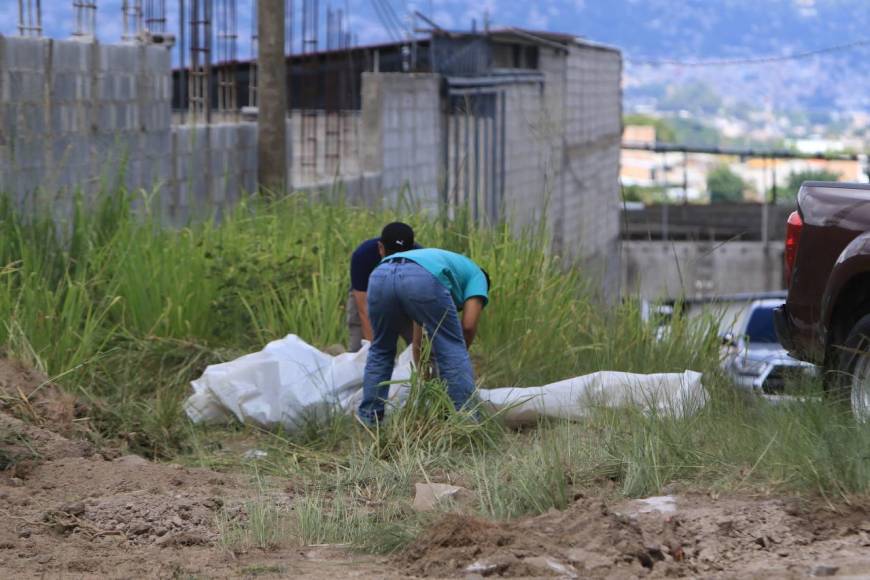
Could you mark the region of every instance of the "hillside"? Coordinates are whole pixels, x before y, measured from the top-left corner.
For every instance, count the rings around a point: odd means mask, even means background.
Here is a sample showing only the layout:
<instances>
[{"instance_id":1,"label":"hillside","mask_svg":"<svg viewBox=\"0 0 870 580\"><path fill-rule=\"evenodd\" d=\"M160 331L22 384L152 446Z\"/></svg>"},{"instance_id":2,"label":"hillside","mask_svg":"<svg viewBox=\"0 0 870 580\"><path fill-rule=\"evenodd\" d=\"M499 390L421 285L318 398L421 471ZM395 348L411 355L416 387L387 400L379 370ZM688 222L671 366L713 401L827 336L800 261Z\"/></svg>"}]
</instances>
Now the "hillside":
<instances>
[{"instance_id":1,"label":"hillside","mask_svg":"<svg viewBox=\"0 0 870 580\"><path fill-rule=\"evenodd\" d=\"M865 73L870 51L870 44L804 59L765 64L703 67L645 65L641 58L686 60L690 61L793 54L869 39L870 7L864 0L644 0L613 0L607 3L582 1L576 14L578 33L591 39L619 46L626 56L626 99L629 106L639 103L658 104L667 93L668 85L700 82L707 85L732 105L746 102L778 109L835 109L870 110L870 82Z\"/></svg>"}]
</instances>

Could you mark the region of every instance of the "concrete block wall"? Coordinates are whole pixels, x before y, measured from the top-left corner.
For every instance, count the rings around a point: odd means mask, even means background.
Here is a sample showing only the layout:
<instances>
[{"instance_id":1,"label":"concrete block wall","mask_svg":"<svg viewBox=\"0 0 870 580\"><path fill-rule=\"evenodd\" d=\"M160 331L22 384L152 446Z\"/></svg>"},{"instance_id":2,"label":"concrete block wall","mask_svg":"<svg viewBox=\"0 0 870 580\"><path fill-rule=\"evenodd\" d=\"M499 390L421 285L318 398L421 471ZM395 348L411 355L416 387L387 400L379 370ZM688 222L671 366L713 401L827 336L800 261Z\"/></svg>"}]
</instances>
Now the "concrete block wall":
<instances>
[{"instance_id":1,"label":"concrete block wall","mask_svg":"<svg viewBox=\"0 0 870 580\"><path fill-rule=\"evenodd\" d=\"M380 201L390 204L395 203L400 193L407 192L422 209L437 210L439 203L444 151L442 136L443 117L440 85L442 77L433 74L363 73L362 131L367 137L362 145L362 172L369 174L380 173L382 192Z\"/></svg>"},{"instance_id":2,"label":"concrete block wall","mask_svg":"<svg viewBox=\"0 0 870 580\"><path fill-rule=\"evenodd\" d=\"M717 242L671 241L663 242L637 241L623 241L622 246L622 263L621 284L622 294L650 299L705 296L746 292L758 292L783 289L783 260L784 242L731 242L724 244Z\"/></svg>"},{"instance_id":3,"label":"concrete block wall","mask_svg":"<svg viewBox=\"0 0 870 580\"><path fill-rule=\"evenodd\" d=\"M244 195L255 191L257 175L256 143L257 123L241 122L209 125L179 125L172 128L172 150L173 164L170 178L165 189L168 193L165 214L175 223L183 223L190 219L208 217L213 214L219 215L230 208Z\"/></svg>"},{"instance_id":4,"label":"concrete block wall","mask_svg":"<svg viewBox=\"0 0 870 580\"><path fill-rule=\"evenodd\" d=\"M253 192L256 182L256 123L244 123L180 126L171 125L171 65L169 52L162 47L0 36L0 191L14 195L20 208L26 210L39 200L51 207L59 219L70 215L75 191L91 196L123 186L132 191L145 190L158 210L173 223L185 223L188 219L223 212L247 192Z\"/></svg>"},{"instance_id":5,"label":"concrete block wall","mask_svg":"<svg viewBox=\"0 0 870 580\"><path fill-rule=\"evenodd\" d=\"M0 188L7 190L34 189L44 171L46 156L43 144L45 137L49 132L50 113L45 107L49 91L46 81L45 68L49 58L49 43L41 39L22 38L20 42L11 42L0 36L0 123Z\"/></svg>"},{"instance_id":6,"label":"concrete block wall","mask_svg":"<svg viewBox=\"0 0 870 580\"><path fill-rule=\"evenodd\" d=\"M290 170L292 186L297 189L327 186L335 182L336 178L356 178L362 173L360 152L361 144L360 135L361 111L344 111L328 113L324 111L312 111L305 115L299 110L292 110L288 118ZM313 136L314 142L303 143L303 136L307 139ZM303 135L302 124L307 123L307 135ZM310 156L314 152L314 164Z\"/></svg>"},{"instance_id":7,"label":"concrete block wall","mask_svg":"<svg viewBox=\"0 0 870 580\"><path fill-rule=\"evenodd\" d=\"M510 221L520 227L537 225L545 216L544 212L552 200L555 185L551 146L553 131L545 112L542 84L529 82L510 85L504 90L505 106L505 191L504 195L505 215Z\"/></svg>"},{"instance_id":8,"label":"concrete block wall","mask_svg":"<svg viewBox=\"0 0 870 580\"><path fill-rule=\"evenodd\" d=\"M619 282L619 193L618 184L621 119L621 57L618 51L577 44L564 51L541 47L539 61L544 80L542 84L514 84L505 89L507 126L505 193L507 212L520 226L534 224L544 217L553 236L555 251L570 259L578 258L603 276L604 292L615 291Z\"/></svg>"},{"instance_id":9,"label":"concrete block wall","mask_svg":"<svg viewBox=\"0 0 870 580\"><path fill-rule=\"evenodd\" d=\"M66 41L42 38L0 37L0 189L14 195L19 206L26 209L38 196L49 203L59 217L69 214L75 190L88 195L123 184L130 190L148 189L167 175L171 164L169 125L170 102L169 53L165 48Z\"/></svg>"},{"instance_id":10,"label":"concrete block wall","mask_svg":"<svg viewBox=\"0 0 870 580\"><path fill-rule=\"evenodd\" d=\"M560 128L559 139L550 141L553 192L549 208L549 223L553 232L555 249L567 257L579 258L601 279L603 293L611 294L617 290L619 282L619 144L621 128L621 54L615 50L579 42L569 46L568 51L542 50L540 64L546 79L544 100L550 115L547 126Z\"/></svg>"},{"instance_id":11,"label":"concrete block wall","mask_svg":"<svg viewBox=\"0 0 870 580\"><path fill-rule=\"evenodd\" d=\"M88 193L114 189L120 182L130 190L159 190L160 211L175 224L225 211L256 186L256 123L225 122L208 125L172 125L170 59L166 48L0 37L0 190L15 193L21 206L38 190L57 199L52 205L60 215L68 215L75 188ZM561 52L542 46L539 66L544 80L527 78L499 87L505 102L504 152L504 207L498 209L520 227L547 220L558 252L568 257L618 263L618 152L620 120L620 53L579 44ZM303 169L302 114L295 112L288 118L289 183L298 190L331 189L338 178L350 200L372 204L395 204L400 191L424 209L438 210L446 178L449 122L441 77L433 74L364 73L362 87L362 111L343 116L339 167L329 167L326 150L336 151L322 113L315 122L317 145L315 170Z\"/></svg>"},{"instance_id":12,"label":"concrete block wall","mask_svg":"<svg viewBox=\"0 0 870 580\"><path fill-rule=\"evenodd\" d=\"M564 228L563 242L567 248L580 248L580 253L602 279L602 290L609 295L619 287L619 147L621 135L621 55L617 51L590 45L579 44L572 47L567 59L565 91L566 113L565 170L563 174L563 213L567 224L577 224L572 228Z\"/></svg>"},{"instance_id":13,"label":"concrete block wall","mask_svg":"<svg viewBox=\"0 0 870 580\"><path fill-rule=\"evenodd\" d=\"M608 139L621 133L621 57L619 52L580 44L573 46L567 60L566 95L566 139L569 145L581 143L591 143L603 138Z\"/></svg>"}]
</instances>

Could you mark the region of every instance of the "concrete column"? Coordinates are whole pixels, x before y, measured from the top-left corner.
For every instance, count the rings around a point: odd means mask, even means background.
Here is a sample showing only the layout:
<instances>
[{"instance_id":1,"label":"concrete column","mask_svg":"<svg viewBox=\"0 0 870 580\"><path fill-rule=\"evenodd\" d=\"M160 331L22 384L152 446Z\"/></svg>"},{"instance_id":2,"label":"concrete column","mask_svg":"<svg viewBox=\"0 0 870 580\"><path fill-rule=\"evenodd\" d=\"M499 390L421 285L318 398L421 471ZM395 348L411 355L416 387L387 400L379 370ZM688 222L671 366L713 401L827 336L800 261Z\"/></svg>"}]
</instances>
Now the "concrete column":
<instances>
[{"instance_id":1,"label":"concrete column","mask_svg":"<svg viewBox=\"0 0 870 580\"><path fill-rule=\"evenodd\" d=\"M362 143L361 160L361 165L364 172L379 172L383 170L383 130L382 126L383 108L383 83L384 77L378 73L364 73L362 75L362 90L361 133L365 138Z\"/></svg>"},{"instance_id":2,"label":"concrete column","mask_svg":"<svg viewBox=\"0 0 870 580\"><path fill-rule=\"evenodd\" d=\"M274 194L284 194L287 183L286 104L286 67L284 55L285 15L284 0L259 0L258 5L258 109L258 185Z\"/></svg>"}]
</instances>

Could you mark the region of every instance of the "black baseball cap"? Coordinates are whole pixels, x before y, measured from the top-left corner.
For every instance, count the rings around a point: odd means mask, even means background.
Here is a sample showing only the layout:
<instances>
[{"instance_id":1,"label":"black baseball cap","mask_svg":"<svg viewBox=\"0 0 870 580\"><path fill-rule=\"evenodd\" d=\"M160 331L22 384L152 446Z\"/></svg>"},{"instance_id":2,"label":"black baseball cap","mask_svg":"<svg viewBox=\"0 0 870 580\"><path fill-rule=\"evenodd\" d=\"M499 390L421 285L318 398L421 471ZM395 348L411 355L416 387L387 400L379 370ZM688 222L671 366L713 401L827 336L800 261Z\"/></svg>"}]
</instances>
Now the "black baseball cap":
<instances>
[{"instance_id":1,"label":"black baseball cap","mask_svg":"<svg viewBox=\"0 0 870 580\"><path fill-rule=\"evenodd\" d=\"M386 225L383 229L381 234L380 241L383 245L387 255L399 252L410 250L414 248L414 232L410 225L400 222L393 222Z\"/></svg>"}]
</instances>

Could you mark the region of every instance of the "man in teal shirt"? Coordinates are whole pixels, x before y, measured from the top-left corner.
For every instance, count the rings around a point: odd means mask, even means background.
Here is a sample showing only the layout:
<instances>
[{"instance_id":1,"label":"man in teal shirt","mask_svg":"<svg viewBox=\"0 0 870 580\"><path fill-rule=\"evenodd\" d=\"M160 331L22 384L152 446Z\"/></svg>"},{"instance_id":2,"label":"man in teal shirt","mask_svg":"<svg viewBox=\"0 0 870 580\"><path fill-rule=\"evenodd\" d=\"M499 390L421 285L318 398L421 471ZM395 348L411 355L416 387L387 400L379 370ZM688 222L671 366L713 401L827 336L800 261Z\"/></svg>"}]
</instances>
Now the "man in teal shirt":
<instances>
[{"instance_id":1,"label":"man in teal shirt","mask_svg":"<svg viewBox=\"0 0 870 580\"><path fill-rule=\"evenodd\" d=\"M397 340L402 328L410 322L415 322L414 345L415 362L419 362L419 347L424 327L432 341L433 353L441 377L447 384L447 391L457 410L466 405L475 390L474 379L468 350L476 334L481 312L488 302L490 280L486 272L466 256L444 250L428 248L388 254L370 276L367 296L368 310L373 332L373 340L367 357L363 386L363 396L358 412L360 419L371 426L383 420L385 404L397 349Z\"/></svg>"}]
</instances>

